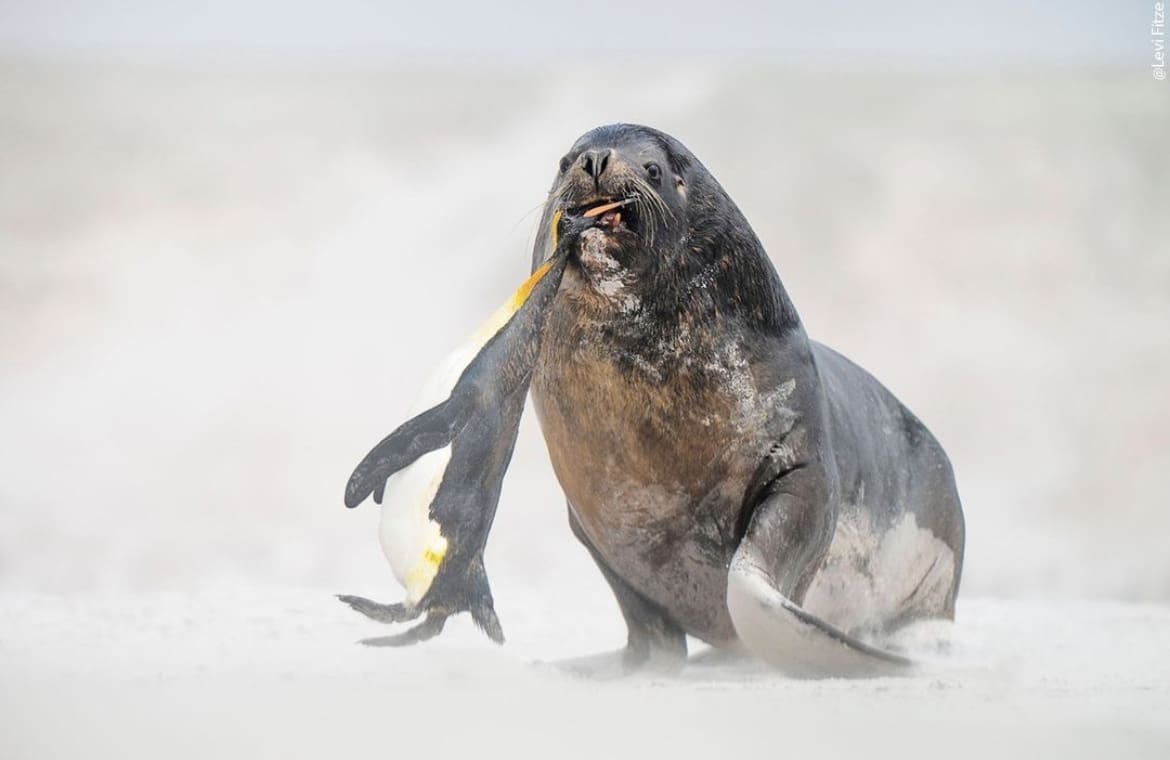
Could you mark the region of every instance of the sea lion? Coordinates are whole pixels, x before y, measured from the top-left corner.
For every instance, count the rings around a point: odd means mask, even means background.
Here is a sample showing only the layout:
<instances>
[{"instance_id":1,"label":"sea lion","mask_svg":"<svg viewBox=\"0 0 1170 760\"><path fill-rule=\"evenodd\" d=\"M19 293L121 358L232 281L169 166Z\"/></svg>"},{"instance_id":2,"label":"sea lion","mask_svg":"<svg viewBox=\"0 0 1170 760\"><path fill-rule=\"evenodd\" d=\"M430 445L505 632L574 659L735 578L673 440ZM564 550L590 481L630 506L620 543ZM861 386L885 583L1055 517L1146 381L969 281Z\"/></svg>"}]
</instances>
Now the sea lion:
<instances>
[{"instance_id":1,"label":"sea lion","mask_svg":"<svg viewBox=\"0 0 1170 760\"><path fill-rule=\"evenodd\" d=\"M863 675L900 671L909 661L866 640L921 618L953 618L964 552L964 519L949 459L924 424L867 372L833 350L809 339L771 261L744 216L712 175L678 140L649 127L617 123L582 135L560 162L532 255L534 271L551 256L551 216L633 197L634 203L608 212L578 238L559 290L551 302L530 391L557 478L567 498L570 525L613 589L629 630L623 665L675 667L685 659L687 634L719 647L743 648L794 675Z\"/></svg>"}]
</instances>

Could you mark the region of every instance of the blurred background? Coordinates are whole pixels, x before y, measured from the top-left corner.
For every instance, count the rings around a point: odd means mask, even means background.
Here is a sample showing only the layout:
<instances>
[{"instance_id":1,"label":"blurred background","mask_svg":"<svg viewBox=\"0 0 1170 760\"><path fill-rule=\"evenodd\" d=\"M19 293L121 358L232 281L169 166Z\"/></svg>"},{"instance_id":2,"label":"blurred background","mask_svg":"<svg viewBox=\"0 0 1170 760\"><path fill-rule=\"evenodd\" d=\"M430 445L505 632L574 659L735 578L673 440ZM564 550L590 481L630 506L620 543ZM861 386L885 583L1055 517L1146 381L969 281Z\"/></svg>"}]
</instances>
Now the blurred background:
<instances>
[{"instance_id":1,"label":"blurred background","mask_svg":"<svg viewBox=\"0 0 1170 760\"><path fill-rule=\"evenodd\" d=\"M609 0L562 9L515 2L410 4L112 0L0 4L0 591L70 593L261 586L308 587L395 599L399 593L377 547L375 507L344 510L340 496L352 466L403 418L428 371L525 278L537 213L561 155L581 132L613 120L647 123L681 138L727 188L761 236L811 334L869 368L931 427L952 455L968 519L968 554L962 596L1170 600L1170 511L1165 480L1170 470L1170 84L1152 77L1151 2L829 3L680 1L640 7ZM604 582L573 539L533 414L526 415L486 558L502 619L527 604L554 610L566 585L591 604L610 605Z\"/></svg>"}]
</instances>

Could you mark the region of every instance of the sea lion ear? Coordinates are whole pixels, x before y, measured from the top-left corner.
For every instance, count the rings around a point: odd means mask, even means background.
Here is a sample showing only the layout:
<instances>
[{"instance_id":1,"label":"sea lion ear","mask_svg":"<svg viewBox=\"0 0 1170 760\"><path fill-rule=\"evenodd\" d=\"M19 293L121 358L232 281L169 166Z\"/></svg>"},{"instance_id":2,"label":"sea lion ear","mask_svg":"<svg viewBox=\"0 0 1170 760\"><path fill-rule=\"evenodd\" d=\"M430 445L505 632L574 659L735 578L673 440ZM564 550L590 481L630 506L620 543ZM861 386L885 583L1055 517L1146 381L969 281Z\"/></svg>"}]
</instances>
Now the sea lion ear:
<instances>
[{"instance_id":1,"label":"sea lion ear","mask_svg":"<svg viewBox=\"0 0 1170 760\"><path fill-rule=\"evenodd\" d=\"M672 173L681 179L685 177L692 165L693 161L692 157L685 147L672 138L668 137L661 142L661 146L667 157L668 163L671 169Z\"/></svg>"}]
</instances>

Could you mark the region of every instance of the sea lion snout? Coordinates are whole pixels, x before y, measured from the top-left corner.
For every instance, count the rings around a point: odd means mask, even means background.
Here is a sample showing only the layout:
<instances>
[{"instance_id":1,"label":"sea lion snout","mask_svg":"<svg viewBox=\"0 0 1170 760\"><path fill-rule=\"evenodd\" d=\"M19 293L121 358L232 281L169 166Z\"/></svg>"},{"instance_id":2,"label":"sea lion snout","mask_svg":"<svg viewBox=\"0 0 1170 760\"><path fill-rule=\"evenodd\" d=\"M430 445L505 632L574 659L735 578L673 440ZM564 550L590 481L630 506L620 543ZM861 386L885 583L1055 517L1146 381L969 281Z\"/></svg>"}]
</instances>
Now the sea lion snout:
<instances>
[{"instance_id":1,"label":"sea lion snout","mask_svg":"<svg viewBox=\"0 0 1170 760\"><path fill-rule=\"evenodd\" d=\"M584 212L599 205L629 199L653 190L643 185L645 181L629 158L613 148L583 150L560 177L559 193L565 200L565 206L579 212Z\"/></svg>"},{"instance_id":2,"label":"sea lion snout","mask_svg":"<svg viewBox=\"0 0 1170 760\"><path fill-rule=\"evenodd\" d=\"M608 168L610 159L614 153L613 149L600 150L592 149L582 152L578 159L578 166L580 170L593 179L595 185L599 184L601 178Z\"/></svg>"}]
</instances>

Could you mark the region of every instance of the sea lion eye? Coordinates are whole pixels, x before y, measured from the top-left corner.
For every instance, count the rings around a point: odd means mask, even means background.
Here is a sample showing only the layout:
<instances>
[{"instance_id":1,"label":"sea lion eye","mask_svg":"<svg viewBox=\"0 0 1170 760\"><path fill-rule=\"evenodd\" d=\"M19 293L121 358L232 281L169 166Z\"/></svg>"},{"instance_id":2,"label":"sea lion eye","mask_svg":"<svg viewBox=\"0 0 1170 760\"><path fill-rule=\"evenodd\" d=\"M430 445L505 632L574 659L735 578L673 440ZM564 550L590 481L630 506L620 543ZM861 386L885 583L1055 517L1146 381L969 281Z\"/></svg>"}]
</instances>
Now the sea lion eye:
<instances>
[{"instance_id":1,"label":"sea lion eye","mask_svg":"<svg viewBox=\"0 0 1170 760\"><path fill-rule=\"evenodd\" d=\"M658 164L651 162L647 162L644 166L648 176L651 181L656 184L659 182L661 175L661 170Z\"/></svg>"},{"instance_id":2,"label":"sea lion eye","mask_svg":"<svg viewBox=\"0 0 1170 760\"><path fill-rule=\"evenodd\" d=\"M559 168L559 173L564 174L569 168L571 163L568 154L560 159Z\"/></svg>"}]
</instances>

